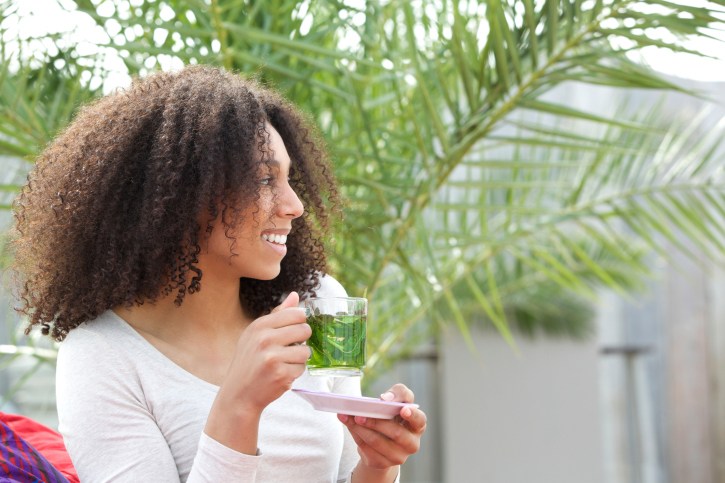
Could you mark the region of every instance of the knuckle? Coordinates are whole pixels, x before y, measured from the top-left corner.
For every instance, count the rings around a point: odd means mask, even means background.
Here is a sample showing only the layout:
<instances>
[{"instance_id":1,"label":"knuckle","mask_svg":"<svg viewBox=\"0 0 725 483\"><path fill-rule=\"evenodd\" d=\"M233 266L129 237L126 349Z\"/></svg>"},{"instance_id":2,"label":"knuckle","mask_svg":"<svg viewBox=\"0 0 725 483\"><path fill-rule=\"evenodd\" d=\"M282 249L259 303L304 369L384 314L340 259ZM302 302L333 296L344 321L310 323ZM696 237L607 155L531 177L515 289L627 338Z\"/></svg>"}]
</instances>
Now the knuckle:
<instances>
[{"instance_id":1,"label":"knuckle","mask_svg":"<svg viewBox=\"0 0 725 483\"><path fill-rule=\"evenodd\" d=\"M417 453L420 448L420 444L419 440L416 438L405 445L405 449L408 454L413 454Z\"/></svg>"},{"instance_id":2,"label":"knuckle","mask_svg":"<svg viewBox=\"0 0 725 483\"><path fill-rule=\"evenodd\" d=\"M362 440L369 446L375 446L376 441L380 441L380 437L377 433L373 432L362 432L360 435Z\"/></svg>"},{"instance_id":3,"label":"knuckle","mask_svg":"<svg viewBox=\"0 0 725 483\"><path fill-rule=\"evenodd\" d=\"M395 425L391 431L390 432L390 439L397 441L403 439L406 433L405 429L400 425Z\"/></svg>"},{"instance_id":4,"label":"knuckle","mask_svg":"<svg viewBox=\"0 0 725 483\"><path fill-rule=\"evenodd\" d=\"M265 351L261 357L262 363L267 369L271 371L271 375L274 376L276 372L278 364L277 365L278 359L277 355L269 351Z\"/></svg>"},{"instance_id":5,"label":"knuckle","mask_svg":"<svg viewBox=\"0 0 725 483\"><path fill-rule=\"evenodd\" d=\"M282 366L277 363L273 368L271 372L271 377L274 382L279 385L285 386L289 378L286 372Z\"/></svg>"},{"instance_id":6,"label":"knuckle","mask_svg":"<svg viewBox=\"0 0 725 483\"><path fill-rule=\"evenodd\" d=\"M258 336L258 340L257 344L259 348L264 350L269 348L272 346L273 342L271 335L267 333L263 333Z\"/></svg>"}]
</instances>

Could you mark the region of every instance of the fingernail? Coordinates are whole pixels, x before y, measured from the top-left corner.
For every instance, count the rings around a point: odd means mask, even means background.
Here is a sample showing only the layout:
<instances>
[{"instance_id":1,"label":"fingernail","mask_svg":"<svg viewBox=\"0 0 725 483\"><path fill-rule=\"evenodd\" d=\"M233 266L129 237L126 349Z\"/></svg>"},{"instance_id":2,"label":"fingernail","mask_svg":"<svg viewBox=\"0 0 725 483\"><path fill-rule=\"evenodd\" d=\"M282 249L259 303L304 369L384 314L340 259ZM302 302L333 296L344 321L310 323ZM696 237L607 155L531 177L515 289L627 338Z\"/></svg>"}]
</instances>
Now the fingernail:
<instances>
[{"instance_id":1,"label":"fingernail","mask_svg":"<svg viewBox=\"0 0 725 483\"><path fill-rule=\"evenodd\" d=\"M365 424L365 423L367 419L366 417L359 416L355 416L355 418L354 418L356 423L361 425Z\"/></svg>"},{"instance_id":2,"label":"fingernail","mask_svg":"<svg viewBox=\"0 0 725 483\"><path fill-rule=\"evenodd\" d=\"M401 409L401 416L403 416L405 418L409 418L412 414L412 410L408 407L407 406Z\"/></svg>"},{"instance_id":3,"label":"fingernail","mask_svg":"<svg viewBox=\"0 0 725 483\"><path fill-rule=\"evenodd\" d=\"M385 401L390 401L394 400L395 396L392 392L388 391L382 394L381 394L380 398Z\"/></svg>"},{"instance_id":4,"label":"fingernail","mask_svg":"<svg viewBox=\"0 0 725 483\"><path fill-rule=\"evenodd\" d=\"M338 417L341 422L346 423L348 419L348 416L343 414L338 414Z\"/></svg>"}]
</instances>

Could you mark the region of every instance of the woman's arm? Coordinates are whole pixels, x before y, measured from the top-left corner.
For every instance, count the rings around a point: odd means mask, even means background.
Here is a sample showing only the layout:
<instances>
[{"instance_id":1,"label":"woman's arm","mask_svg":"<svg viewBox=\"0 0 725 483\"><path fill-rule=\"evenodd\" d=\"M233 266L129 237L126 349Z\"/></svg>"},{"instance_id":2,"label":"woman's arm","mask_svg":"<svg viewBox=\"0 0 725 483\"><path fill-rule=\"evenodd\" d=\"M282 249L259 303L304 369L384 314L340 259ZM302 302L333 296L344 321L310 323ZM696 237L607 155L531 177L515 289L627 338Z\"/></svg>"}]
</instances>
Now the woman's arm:
<instances>
[{"instance_id":1,"label":"woman's arm","mask_svg":"<svg viewBox=\"0 0 725 483\"><path fill-rule=\"evenodd\" d=\"M304 372L310 353L309 347L297 344L308 339L311 332L310 328L305 322L306 318L304 310L298 308L299 296L293 291L271 314L258 318L247 327L238 341L235 355L211 409L204 431L208 436L229 448L250 455L256 454L259 425L262 411L271 403L292 387L293 381Z\"/></svg>"},{"instance_id":2,"label":"woman's arm","mask_svg":"<svg viewBox=\"0 0 725 483\"><path fill-rule=\"evenodd\" d=\"M254 482L261 457L241 453L228 448L205 435L190 433L192 437L176 443L183 445L188 449L185 455L173 455L170 443L162 431L163 424L158 421L156 412L168 410L162 403L148 395L165 381L154 380L142 382L131 360L140 355L129 351L128 340L116 340L80 327L75 329L61 345L57 370L57 400L60 430L81 481L134 483L140 481L178 482L186 478L189 483L228 481ZM194 414L195 407L186 408L181 401L179 411L190 412L188 422L178 421L177 431L199 416ZM147 367L147 371L156 371L158 367ZM189 391L198 391L199 387L190 387ZM186 472L180 467L186 465Z\"/></svg>"},{"instance_id":3,"label":"woman's arm","mask_svg":"<svg viewBox=\"0 0 725 483\"><path fill-rule=\"evenodd\" d=\"M57 365L57 402L60 431L81 481L106 482L123 482L152 481L179 482L179 474L169 448L144 401L142 392L136 383L134 376L116 356L116 351L99 335L80 327L73 330L81 332L71 335L74 340L62 342Z\"/></svg>"}]
</instances>

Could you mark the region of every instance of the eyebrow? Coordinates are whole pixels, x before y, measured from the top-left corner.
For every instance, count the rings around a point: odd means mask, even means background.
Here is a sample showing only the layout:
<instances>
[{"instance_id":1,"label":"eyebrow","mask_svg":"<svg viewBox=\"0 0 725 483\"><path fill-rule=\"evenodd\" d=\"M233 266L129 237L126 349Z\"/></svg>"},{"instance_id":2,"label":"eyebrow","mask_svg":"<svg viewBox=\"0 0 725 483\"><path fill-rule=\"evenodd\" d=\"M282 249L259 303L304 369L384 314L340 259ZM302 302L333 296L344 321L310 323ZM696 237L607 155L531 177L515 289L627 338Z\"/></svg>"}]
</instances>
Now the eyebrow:
<instances>
[{"instance_id":1,"label":"eyebrow","mask_svg":"<svg viewBox=\"0 0 725 483\"><path fill-rule=\"evenodd\" d=\"M266 163L269 167L274 169L281 170L283 164L278 161L278 160L274 158L271 158L266 161ZM292 170L292 161L291 159L289 165L288 169Z\"/></svg>"}]
</instances>

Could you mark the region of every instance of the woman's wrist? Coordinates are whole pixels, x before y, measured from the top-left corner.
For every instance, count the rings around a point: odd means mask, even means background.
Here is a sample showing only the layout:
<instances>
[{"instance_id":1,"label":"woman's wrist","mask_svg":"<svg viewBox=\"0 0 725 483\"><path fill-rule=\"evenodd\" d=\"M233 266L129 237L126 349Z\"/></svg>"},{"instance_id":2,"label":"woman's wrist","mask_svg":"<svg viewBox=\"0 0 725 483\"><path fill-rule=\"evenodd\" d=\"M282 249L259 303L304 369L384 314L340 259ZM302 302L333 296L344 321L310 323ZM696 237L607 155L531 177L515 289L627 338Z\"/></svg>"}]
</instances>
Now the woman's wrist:
<instances>
[{"instance_id":1,"label":"woman's wrist","mask_svg":"<svg viewBox=\"0 0 725 483\"><path fill-rule=\"evenodd\" d=\"M393 483L398 476L400 470L400 466L394 466L383 469L371 468L360 461L353 472L351 480L352 483Z\"/></svg>"},{"instance_id":2,"label":"woman's wrist","mask_svg":"<svg viewBox=\"0 0 725 483\"><path fill-rule=\"evenodd\" d=\"M204 430L205 434L221 444L241 453L256 455L258 451L258 435L261 413L250 409L237 402L226 403L220 393L212 405Z\"/></svg>"}]
</instances>

